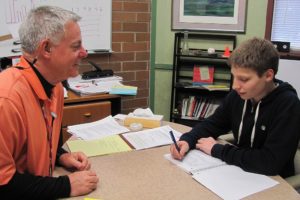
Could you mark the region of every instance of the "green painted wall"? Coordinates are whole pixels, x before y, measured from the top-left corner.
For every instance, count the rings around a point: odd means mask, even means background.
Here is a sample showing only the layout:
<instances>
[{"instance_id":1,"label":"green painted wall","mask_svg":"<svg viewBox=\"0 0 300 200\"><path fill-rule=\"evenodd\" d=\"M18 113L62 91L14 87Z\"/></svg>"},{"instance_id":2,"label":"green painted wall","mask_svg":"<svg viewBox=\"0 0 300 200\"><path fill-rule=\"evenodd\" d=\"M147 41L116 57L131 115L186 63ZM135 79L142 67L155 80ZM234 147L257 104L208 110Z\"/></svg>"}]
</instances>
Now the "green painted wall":
<instances>
[{"instance_id":1,"label":"green painted wall","mask_svg":"<svg viewBox=\"0 0 300 200\"><path fill-rule=\"evenodd\" d=\"M164 120L169 120L170 103L171 95L171 88L172 72L171 74L170 70L160 69L156 69L155 72L155 93L154 97L155 101L155 106L154 113L164 115Z\"/></svg>"},{"instance_id":2,"label":"green painted wall","mask_svg":"<svg viewBox=\"0 0 300 200\"><path fill-rule=\"evenodd\" d=\"M171 12L172 0L153 0L153 9L157 9L153 12L156 14L152 26L155 26L155 30L152 34L152 39L156 39L152 42L154 49L150 52L152 53L151 64L151 70L154 71L151 86L154 93L151 104L154 105L154 112L157 114L163 114L165 120L169 120L171 92L172 67L173 59L174 34L171 30L171 18L172 14ZM268 0L248 0L246 24L246 32L241 34L237 34L237 45L242 41L255 36L264 38L265 30L267 3Z\"/></svg>"}]
</instances>

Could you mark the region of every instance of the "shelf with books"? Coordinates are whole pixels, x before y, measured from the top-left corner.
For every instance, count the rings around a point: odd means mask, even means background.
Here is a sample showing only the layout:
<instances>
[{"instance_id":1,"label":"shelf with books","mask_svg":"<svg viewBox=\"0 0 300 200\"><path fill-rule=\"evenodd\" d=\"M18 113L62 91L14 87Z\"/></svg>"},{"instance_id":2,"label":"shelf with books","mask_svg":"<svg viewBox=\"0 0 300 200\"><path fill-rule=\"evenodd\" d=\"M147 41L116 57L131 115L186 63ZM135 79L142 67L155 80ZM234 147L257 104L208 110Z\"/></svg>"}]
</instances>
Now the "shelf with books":
<instances>
[{"instance_id":1,"label":"shelf with books","mask_svg":"<svg viewBox=\"0 0 300 200\"><path fill-rule=\"evenodd\" d=\"M197 49L193 48L195 49L190 49L190 50L189 54L183 54L179 52L176 56L180 56L183 60L185 58L194 59L192 58L199 59L199 58L206 59L204 58L208 59L226 60L228 58L223 56L224 51L217 50L215 53L211 54L207 53L207 50L205 49Z\"/></svg>"},{"instance_id":2,"label":"shelf with books","mask_svg":"<svg viewBox=\"0 0 300 200\"><path fill-rule=\"evenodd\" d=\"M208 117L214 113L215 109L219 106L219 102L215 101L217 100L213 98L200 97L194 96L188 96L190 97L184 98L182 99L181 104L181 110L179 110L179 114L180 112L182 118L198 120L199 119L203 119Z\"/></svg>"},{"instance_id":3,"label":"shelf with books","mask_svg":"<svg viewBox=\"0 0 300 200\"><path fill-rule=\"evenodd\" d=\"M201 96L193 95L187 96L189 95L184 95L179 97L177 102L175 104L176 109L175 110L172 114L174 122L179 122L182 120L201 121L206 118L212 115L217 108L220 104L222 97L220 94L218 98L214 95Z\"/></svg>"},{"instance_id":4,"label":"shelf with books","mask_svg":"<svg viewBox=\"0 0 300 200\"><path fill-rule=\"evenodd\" d=\"M202 43L206 43L210 47L213 45L220 46L223 50L230 46L232 51L235 47L236 41L236 36L232 35L211 35L196 33L191 33L188 35L189 47L193 47L183 53L181 51L183 33L177 32L175 36L174 52L173 67L172 86L170 119L171 121L188 125L194 124L201 121L208 116L204 114L209 110L210 115L216 110L208 107L201 111L201 102L209 101L219 103L227 95L231 88L232 79L230 69L227 63L227 57L223 57L224 51L222 50L216 50L212 53L208 53L207 49L199 48L203 46ZM221 44L217 44L219 40ZM195 101L194 104L190 101ZM193 100L190 99L194 96ZM206 103L208 106L210 103Z\"/></svg>"}]
</instances>

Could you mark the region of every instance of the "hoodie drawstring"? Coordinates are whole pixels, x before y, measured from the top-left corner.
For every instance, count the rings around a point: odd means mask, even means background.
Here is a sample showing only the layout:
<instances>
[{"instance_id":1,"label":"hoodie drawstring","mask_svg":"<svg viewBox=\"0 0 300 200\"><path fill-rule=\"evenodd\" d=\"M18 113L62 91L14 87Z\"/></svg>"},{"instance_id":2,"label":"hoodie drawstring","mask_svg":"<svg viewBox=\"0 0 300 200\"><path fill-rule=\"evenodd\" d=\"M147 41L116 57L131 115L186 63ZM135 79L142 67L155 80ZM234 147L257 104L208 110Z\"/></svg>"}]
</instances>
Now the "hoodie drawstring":
<instances>
[{"instance_id":1,"label":"hoodie drawstring","mask_svg":"<svg viewBox=\"0 0 300 200\"><path fill-rule=\"evenodd\" d=\"M260 104L261 102L260 100L259 102L256 109L255 114L254 124L252 129L251 138L251 148L253 146L254 136L255 136L256 124L258 116Z\"/></svg>"},{"instance_id":2,"label":"hoodie drawstring","mask_svg":"<svg viewBox=\"0 0 300 200\"><path fill-rule=\"evenodd\" d=\"M247 104L247 99L246 101L245 99L244 104L241 120L239 128L238 137L238 139L237 143L238 145L240 141L241 131L242 133L243 121L246 110Z\"/></svg>"},{"instance_id":3,"label":"hoodie drawstring","mask_svg":"<svg viewBox=\"0 0 300 200\"><path fill-rule=\"evenodd\" d=\"M254 138L255 136L256 124L259 112L259 108L261 103L261 101L259 101L255 111L254 123L251 134L251 147L253 147ZM243 110L241 122L239 127L238 138L237 144L239 144L242 130L243 125L243 121L246 110L247 104L247 100L245 100Z\"/></svg>"}]
</instances>

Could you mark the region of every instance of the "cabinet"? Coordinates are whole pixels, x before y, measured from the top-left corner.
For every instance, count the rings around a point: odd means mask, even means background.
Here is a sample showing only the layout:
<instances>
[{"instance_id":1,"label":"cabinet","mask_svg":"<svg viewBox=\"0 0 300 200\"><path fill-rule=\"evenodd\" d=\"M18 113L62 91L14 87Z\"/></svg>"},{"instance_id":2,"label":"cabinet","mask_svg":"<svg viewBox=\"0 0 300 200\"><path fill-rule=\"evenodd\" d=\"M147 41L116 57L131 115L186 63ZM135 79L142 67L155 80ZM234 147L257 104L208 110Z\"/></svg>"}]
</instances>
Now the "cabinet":
<instances>
[{"instance_id":1,"label":"cabinet","mask_svg":"<svg viewBox=\"0 0 300 200\"><path fill-rule=\"evenodd\" d=\"M76 124L92 122L101 119L110 115L115 115L121 112L121 97L118 95L103 94L95 95L83 96L79 96L71 91L68 91L68 98L65 99L64 103L63 118L62 122L63 136L64 143L71 135L67 131L67 126Z\"/></svg>"},{"instance_id":2,"label":"cabinet","mask_svg":"<svg viewBox=\"0 0 300 200\"><path fill-rule=\"evenodd\" d=\"M175 33L172 82L171 104L170 113L170 120L174 122L186 125L193 126L207 117L212 114L220 102L228 93L231 87L232 79L229 67L227 63L228 58L224 56L226 49L232 51L236 45L236 36L232 35L219 35L211 34L187 33L177 32L179 33ZM211 83L205 84L210 86L204 87L202 84L195 81L198 69L206 79L211 79Z\"/></svg>"}]
</instances>

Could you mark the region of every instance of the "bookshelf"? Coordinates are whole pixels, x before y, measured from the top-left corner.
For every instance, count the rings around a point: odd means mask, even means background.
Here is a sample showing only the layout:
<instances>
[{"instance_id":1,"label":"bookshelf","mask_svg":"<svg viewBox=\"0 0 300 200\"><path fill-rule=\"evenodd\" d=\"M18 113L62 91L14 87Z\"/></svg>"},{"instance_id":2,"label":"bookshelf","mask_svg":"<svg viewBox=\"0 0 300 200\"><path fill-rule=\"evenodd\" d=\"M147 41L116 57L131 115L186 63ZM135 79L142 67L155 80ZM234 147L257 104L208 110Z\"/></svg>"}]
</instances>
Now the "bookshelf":
<instances>
[{"instance_id":1,"label":"bookshelf","mask_svg":"<svg viewBox=\"0 0 300 200\"><path fill-rule=\"evenodd\" d=\"M171 103L170 116L170 121L186 125L193 126L212 114L225 96L227 95L231 88L232 78L227 62L228 48L230 52L236 47L236 35L221 35L211 34L187 33L179 32L175 33L173 62L172 83ZM188 51L186 48L188 45Z\"/></svg>"}]
</instances>

